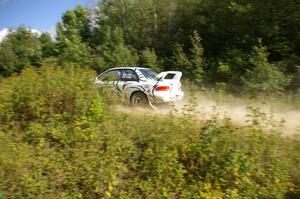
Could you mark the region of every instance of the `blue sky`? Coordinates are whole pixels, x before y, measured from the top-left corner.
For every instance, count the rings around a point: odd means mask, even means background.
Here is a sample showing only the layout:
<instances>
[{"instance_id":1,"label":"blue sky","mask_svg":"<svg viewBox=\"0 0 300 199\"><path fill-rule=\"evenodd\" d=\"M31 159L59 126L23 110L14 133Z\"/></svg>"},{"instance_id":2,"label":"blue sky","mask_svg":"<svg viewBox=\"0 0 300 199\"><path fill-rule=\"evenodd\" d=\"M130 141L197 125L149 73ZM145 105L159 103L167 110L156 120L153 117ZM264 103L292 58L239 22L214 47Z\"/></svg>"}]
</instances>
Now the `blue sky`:
<instances>
[{"instance_id":1,"label":"blue sky","mask_svg":"<svg viewBox=\"0 0 300 199\"><path fill-rule=\"evenodd\" d=\"M24 25L29 28L37 29L50 32L54 30L57 22L59 22L62 15L66 10L75 8L77 5L90 6L95 0L0 0L0 30L4 28L15 28L21 25Z\"/></svg>"}]
</instances>

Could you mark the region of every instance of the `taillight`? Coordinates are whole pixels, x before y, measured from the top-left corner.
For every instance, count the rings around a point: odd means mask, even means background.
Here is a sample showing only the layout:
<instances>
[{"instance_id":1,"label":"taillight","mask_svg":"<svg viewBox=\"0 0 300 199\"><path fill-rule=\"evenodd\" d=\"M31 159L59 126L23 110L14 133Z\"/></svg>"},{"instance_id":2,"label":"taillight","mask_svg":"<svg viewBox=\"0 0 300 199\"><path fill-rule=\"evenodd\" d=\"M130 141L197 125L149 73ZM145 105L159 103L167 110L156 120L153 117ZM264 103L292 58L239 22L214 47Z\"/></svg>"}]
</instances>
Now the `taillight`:
<instances>
[{"instance_id":1,"label":"taillight","mask_svg":"<svg viewBox=\"0 0 300 199\"><path fill-rule=\"evenodd\" d=\"M170 87L168 86L159 86L155 88L155 91L169 91L170 89Z\"/></svg>"}]
</instances>

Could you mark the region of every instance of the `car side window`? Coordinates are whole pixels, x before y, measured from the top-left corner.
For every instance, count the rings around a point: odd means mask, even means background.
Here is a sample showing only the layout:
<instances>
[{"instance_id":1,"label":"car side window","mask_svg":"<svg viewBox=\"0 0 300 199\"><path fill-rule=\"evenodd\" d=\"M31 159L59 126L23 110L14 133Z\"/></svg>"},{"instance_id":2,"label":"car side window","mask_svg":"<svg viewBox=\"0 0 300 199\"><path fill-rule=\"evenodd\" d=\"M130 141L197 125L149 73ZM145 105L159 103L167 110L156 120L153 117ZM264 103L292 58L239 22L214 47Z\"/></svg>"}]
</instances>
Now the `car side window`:
<instances>
[{"instance_id":1,"label":"car side window","mask_svg":"<svg viewBox=\"0 0 300 199\"><path fill-rule=\"evenodd\" d=\"M116 70L112 70L114 71L110 71L104 74L100 77L100 80L105 81L119 81L120 77L120 71Z\"/></svg>"},{"instance_id":2,"label":"car side window","mask_svg":"<svg viewBox=\"0 0 300 199\"><path fill-rule=\"evenodd\" d=\"M133 70L125 69L124 71L123 69L121 80L124 81L138 81L138 77L137 75Z\"/></svg>"}]
</instances>

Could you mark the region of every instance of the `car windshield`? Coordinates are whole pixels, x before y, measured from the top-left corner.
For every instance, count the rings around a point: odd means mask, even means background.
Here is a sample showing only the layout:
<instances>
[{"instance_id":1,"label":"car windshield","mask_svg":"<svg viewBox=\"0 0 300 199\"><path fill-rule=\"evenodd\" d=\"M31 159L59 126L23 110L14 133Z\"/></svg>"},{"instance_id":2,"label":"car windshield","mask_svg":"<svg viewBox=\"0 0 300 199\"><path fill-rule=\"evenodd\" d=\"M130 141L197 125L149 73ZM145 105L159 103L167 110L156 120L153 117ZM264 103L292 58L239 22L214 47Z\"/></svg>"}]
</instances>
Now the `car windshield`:
<instances>
[{"instance_id":1,"label":"car windshield","mask_svg":"<svg viewBox=\"0 0 300 199\"><path fill-rule=\"evenodd\" d=\"M150 69L140 69L140 71L146 78L151 79L156 79L157 73Z\"/></svg>"}]
</instances>

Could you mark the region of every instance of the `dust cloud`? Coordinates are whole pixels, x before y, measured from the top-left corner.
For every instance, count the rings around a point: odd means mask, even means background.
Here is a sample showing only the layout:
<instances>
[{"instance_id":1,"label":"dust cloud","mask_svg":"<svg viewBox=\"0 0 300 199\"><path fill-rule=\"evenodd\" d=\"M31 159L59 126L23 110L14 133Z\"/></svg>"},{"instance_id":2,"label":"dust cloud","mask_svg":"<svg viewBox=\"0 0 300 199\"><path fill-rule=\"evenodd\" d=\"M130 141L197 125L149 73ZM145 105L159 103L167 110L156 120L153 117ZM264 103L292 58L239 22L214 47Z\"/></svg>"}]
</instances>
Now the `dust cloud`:
<instances>
[{"instance_id":1,"label":"dust cloud","mask_svg":"<svg viewBox=\"0 0 300 199\"><path fill-rule=\"evenodd\" d=\"M198 118L203 121L204 121L216 116L220 118L230 118L234 124L242 126L249 124L253 113L251 110L256 109L261 113L260 117L264 118L265 121L270 122L270 124L275 125L282 130L283 134L288 136L298 134L300 133L300 111L289 105L281 104L272 101L264 100L266 101L249 99L243 99L231 96L224 95L220 96L200 94L197 94L192 97L186 95L185 100L170 106L157 106L153 109L147 108L135 108L128 106L123 106L119 105L115 107L119 111L130 114L135 114L164 115L169 113L170 111L175 110L178 115L184 114L192 110L193 116Z\"/></svg>"},{"instance_id":2,"label":"dust cloud","mask_svg":"<svg viewBox=\"0 0 300 199\"><path fill-rule=\"evenodd\" d=\"M292 135L300 133L300 110L296 110L294 107L271 100L243 99L230 96L212 97L214 96L209 97L202 95L197 95L195 100L196 104L195 110L198 111L199 116L206 120L217 114L218 114L220 118L230 118L232 122L238 125L246 125L251 121L253 113L254 112L250 111L254 109L259 111L261 117L267 122L281 128L285 135ZM187 99L181 103L181 107L187 105Z\"/></svg>"}]
</instances>

